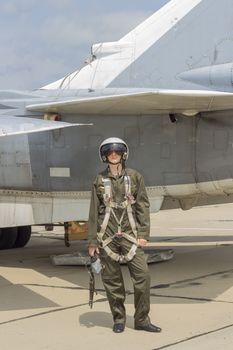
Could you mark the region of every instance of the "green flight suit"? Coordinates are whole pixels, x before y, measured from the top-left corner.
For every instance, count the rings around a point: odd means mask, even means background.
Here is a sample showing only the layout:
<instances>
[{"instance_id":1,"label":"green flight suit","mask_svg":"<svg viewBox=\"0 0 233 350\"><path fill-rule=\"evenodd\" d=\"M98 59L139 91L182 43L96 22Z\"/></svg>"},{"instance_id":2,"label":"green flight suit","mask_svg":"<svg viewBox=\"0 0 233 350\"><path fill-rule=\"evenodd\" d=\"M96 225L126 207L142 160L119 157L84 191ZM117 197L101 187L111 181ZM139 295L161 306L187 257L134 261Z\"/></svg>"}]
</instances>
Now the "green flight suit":
<instances>
[{"instance_id":1,"label":"green flight suit","mask_svg":"<svg viewBox=\"0 0 233 350\"><path fill-rule=\"evenodd\" d=\"M135 170L126 168L120 177L113 177L108 168L103 172L98 174L93 184L89 216L89 246L98 246L97 234L105 216L105 205L103 196L105 192L103 182L103 178L110 178L113 201L119 204L125 201L125 190L124 175L130 176L131 182L131 192L136 201L132 206L133 214L136 223L137 231L137 238L142 238L148 241L150 230L149 202L144 183L143 177ZM134 287L135 315L135 325L144 325L150 322L148 314L150 309L150 276L144 253L142 248L138 247L135 255L131 261L127 262L128 267ZM107 255L105 251L100 246L100 258L103 266L102 273L102 278L110 306L114 321L114 323L125 323L126 318L124 305L125 297L125 292L124 283L121 270L120 263L115 261ZM130 249L133 244L126 239L115 237L109 245L109 248L116 253L125 255ZM112 236L118 231L118 226L115 218L111 214L106 230L106 236ZM122 231L133 236L132 229L130 225L127 212L125 212L121 225ZM113 209L119 221L123 212L123 208Z\"/></svg>"}]
</instances>

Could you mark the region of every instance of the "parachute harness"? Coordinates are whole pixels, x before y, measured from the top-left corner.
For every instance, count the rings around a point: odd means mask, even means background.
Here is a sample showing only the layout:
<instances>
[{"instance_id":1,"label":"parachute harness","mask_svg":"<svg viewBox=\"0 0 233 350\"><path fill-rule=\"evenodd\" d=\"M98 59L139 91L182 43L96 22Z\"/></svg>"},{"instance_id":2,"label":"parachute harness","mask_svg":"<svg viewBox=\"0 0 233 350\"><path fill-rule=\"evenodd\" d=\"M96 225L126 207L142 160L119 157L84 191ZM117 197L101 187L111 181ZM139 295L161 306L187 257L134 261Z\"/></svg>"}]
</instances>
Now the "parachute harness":
<instances>
[{"instance_id":1,"label":"parachute harness","mask_svg":"<svg viewBox=\"0 0 233 350\"><path fill-rule=\"evenodd\" d=\"M106 254L115 261L120 262L127 261L125 262L131 261L136 253L137 247L137 233L136 224L133 215L132 209L132 205L136 202L134 198L131 193L131 180L129 176L124 176L125 196L125 200L121 203L117 203L113 201L112 194L112 189L111 182L110 178L102 178L103 183L105 192L104 194L105 212L105 216L101 226L100 231L96 234L101 247L105 250ZM114 238L124 238L131 242L132 244L131 248L128 253L124 255L118 254L112 251L108 245L112 242ZM118 231L113 235L103 239L103 237L106 232L107 227L111 214L112 214L118 226ZM126 212L128 216L129 221L134 237L122 231L121 226L123 218ZM123 209L122 216L118 219L113 209Z\"/></svg>"}]
</instances>

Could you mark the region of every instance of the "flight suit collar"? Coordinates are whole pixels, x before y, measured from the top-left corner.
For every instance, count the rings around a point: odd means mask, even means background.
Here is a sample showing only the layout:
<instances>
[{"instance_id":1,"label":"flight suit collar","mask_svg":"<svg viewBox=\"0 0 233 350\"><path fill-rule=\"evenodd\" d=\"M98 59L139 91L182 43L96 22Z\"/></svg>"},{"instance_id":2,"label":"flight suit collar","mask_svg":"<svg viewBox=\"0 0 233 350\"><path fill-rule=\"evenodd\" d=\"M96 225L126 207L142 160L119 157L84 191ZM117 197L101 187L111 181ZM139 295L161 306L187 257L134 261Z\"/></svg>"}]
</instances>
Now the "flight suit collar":
<instances>
[{"instance_id":1,"label":"flight suit collar","mask_svg":"<svg viewBox=\"0 0 233 350\"><path fill-rule=\"evenodd\" d=\"M117 178L119 178L113 175L112 174L109 167L107 167L104 172L103 175L107 177L115 179ZM123 168L122 171L121 175L118 177L120 178L124 176L125 176L126 172L125 168Z\"/></svg>"}]
</instances>

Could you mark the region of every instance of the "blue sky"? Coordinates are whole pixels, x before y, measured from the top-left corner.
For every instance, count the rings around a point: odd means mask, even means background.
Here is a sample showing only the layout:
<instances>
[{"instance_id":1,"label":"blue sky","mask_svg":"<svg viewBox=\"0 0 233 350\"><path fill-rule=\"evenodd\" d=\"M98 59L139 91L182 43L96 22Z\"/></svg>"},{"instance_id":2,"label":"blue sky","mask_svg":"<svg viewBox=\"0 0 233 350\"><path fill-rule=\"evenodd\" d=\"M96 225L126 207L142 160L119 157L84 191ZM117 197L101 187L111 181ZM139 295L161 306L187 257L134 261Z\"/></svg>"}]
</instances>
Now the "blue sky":
<instances>
[{"instance_id":1,"label":"blue sky","mask_svg":"<svg viewBox=\"0 0 233 350\"><path fill-rule=\"evenodd\" d=\"M103 0L91 0L87 1L77 0L5 0L0 2L0 43L1 47L0 66L0 89L34 89L56 80L75 70L81 66L90 53L91 45L98 42L118 40L129 31L167 2L169 0L119 0L115 1Z\"/></svg>"}]
</instances>

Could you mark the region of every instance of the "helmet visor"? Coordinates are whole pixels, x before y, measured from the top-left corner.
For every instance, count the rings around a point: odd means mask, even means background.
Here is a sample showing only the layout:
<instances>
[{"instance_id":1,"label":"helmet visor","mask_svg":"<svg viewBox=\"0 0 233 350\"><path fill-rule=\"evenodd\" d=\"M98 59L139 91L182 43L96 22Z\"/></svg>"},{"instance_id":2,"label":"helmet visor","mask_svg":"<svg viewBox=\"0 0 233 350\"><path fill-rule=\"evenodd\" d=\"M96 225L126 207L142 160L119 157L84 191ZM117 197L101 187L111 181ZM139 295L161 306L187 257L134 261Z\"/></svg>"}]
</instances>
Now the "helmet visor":
<instances>
[{"instance_id":1,"label":"helmet visor","mask_svg":"<svg viewBox=\"0 0 233 350\"><path fill-rule=\"evenodd\" d=\"M106 157L110 155L112 152L116 152L117 154L122 155L126 152L127 152L127 149L125 145L123 144L117 143L113 143L111 144L107 144L102 146L101 149L101 155Z\"/></svg>"}]
</instances>

